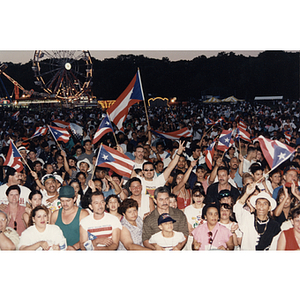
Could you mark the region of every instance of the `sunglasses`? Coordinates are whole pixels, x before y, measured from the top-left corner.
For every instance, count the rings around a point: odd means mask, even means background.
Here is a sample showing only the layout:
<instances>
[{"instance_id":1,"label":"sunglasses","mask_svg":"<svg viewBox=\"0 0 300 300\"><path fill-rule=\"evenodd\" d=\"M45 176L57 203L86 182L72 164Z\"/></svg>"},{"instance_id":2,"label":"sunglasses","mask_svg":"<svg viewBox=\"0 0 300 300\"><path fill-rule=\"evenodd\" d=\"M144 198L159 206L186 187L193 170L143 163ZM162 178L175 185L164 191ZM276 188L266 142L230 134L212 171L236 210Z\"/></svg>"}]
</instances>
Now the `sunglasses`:
<instances>
[{"instance_id":1,"label":"sunglasses","mask_svg":"<svg viewBox=\"0 0 300 300\"><path fill-rule=\"evenodd\" d=\"M212 236L212 232L211 231L209 232L208 233L209 240L208 241L211 246L213 242Z\"/></svg>"},{"instance_id":2,"label":"sunglasses","mask_svg":"<svg viewBox=\"0 0 300 300\"><path fill-rule=\"evenodd\" d=\"M199 194L195 194L192 196L197 197L201 197L203 195Z\"/></svg>"},{"instance_id":3,"label":"sunglasses","mask_svg":"<svg viewBox=\"0 0 300 300\"><path fill-rule=\"evenodd\" d=\"M144 169L144 171L154 171L154 169Z\"/></svg>"},{"instance_id":4,"label":"sunglasses","mask_svg":"<svg viewBox=\"0 0 300 300\"><path fill-rule=\"evenodd\" d=\"M221 193L219 194L221 198L222 197L226 197L230 196L230 193L226 192L227 193Z\"/></svg>"},{"instance_id":5,"label":"sunglasses","mask_svg":"<svg viewBox=\"0 0 300 300\"><path fill-rule=\"evenodd\" d=\"M14 221L14 230L17 230L17 223L18 222Z\"/></svg>"}]
</instances>

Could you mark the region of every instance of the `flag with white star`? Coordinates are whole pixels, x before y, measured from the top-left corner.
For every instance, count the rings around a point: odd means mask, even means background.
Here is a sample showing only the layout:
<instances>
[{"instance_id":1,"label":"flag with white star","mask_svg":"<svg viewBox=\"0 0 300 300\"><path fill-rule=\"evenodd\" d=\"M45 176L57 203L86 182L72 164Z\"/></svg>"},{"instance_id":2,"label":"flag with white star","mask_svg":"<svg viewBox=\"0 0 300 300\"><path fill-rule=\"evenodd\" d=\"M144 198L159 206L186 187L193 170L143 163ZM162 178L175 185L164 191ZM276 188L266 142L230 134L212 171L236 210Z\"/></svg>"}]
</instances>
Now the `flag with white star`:
<instances>
[{"instance_id":1,"label":"flag with white star","mask_svg":"<svg viewBox=\"0 0 300 300\"><path fill-rule=\"evenodd\" d=\"M291 160L296 150L293 148L277 140L271 140L266 138L261 135L256 139L258 140L263 154L269 165L271 169L274 169L280 165L280 164L289 159Z\"/></svg>"},{"instance_id":2,"label":"flag with white star","mask_svg":"<svg viewBox=\"0 0 300 300\"><path fill-rule=\"evenodd\" d=\"M224 151L230 148L231 144L232 146L234 142L232 138L232 130L223 130L219 138L217 148L219 150Z\"/></svg>"},{"instance_id":3,"label":"flag with white star","mask_svg":"<svg viewBox=\"0 0 300 300\"><path fill-rule=\"evenodd\" d=\"M51 132L53 136L57 141L61 141L65 143L67 143L69 140L71 135L70 134L66 129L58 127L50 126L48 124L48 127Z\"/></svg>"},{"instance_id":4,"label":"flag with white star","mask_svg":"<svg viewBox=\"0 0 300 300\"><path fill-rule=\"evenodd\" d=\"M116 150L105 145L101 145L98 155L96 163L96 166L105 167L105 168L109 168L119 175L124 176L129 178L132 172L134 164L134 162L125 155L122 153Z\"/></svg>"},{"instance_id":5,"label":"flag with white star","mask_svg":"<svg viewBox=\"0 0 300 300\"><path fill-rule=\"evenodd\" d=\"M94 136L92 143L95 144L100 140L102 136L109 132L113 132L113 128L108 116L109 115L106 115L101 122Z\"/></svg>"}]
</instances>

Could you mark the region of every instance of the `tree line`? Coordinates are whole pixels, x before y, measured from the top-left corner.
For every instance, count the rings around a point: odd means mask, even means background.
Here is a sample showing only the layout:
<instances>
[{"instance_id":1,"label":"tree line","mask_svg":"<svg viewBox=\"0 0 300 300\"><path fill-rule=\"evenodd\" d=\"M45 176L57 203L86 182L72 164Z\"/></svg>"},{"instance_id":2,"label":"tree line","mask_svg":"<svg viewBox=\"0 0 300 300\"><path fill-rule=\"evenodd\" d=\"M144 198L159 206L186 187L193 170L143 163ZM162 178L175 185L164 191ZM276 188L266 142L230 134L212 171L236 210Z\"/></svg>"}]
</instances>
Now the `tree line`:
<instances>
[{"instance_id":1,"label":"tree line","mask_svg":"<svg viewBox=\"0 0 300 300\"><path fill-rule=\"evenodd\" d=\"M143 88L146 99L153 97L176 97L180 101L195 101L207 95L217 96L221 98L232 96L250 101L256 96L282 96L286 99L299 100L299 52L275 51L263 51L257 57L238 55L232 52L228 53L220 52L217 56L207 57L203 55L190 60L171 61L166 57L159 59L150 58L143 55L120 55L115 58L100 60L93 58L93 77L92 94L98 99L112 100L117 98L123 91L132 79L138 67L140 70ZM8 68L5 72L28 90L33 89L38 92L43 91L34 84L35 79L32 69L32 60L24 64L15 64L7 62ZM3 76L1 78L10 94L14 85Z\"/></svg>"}]
</instances>

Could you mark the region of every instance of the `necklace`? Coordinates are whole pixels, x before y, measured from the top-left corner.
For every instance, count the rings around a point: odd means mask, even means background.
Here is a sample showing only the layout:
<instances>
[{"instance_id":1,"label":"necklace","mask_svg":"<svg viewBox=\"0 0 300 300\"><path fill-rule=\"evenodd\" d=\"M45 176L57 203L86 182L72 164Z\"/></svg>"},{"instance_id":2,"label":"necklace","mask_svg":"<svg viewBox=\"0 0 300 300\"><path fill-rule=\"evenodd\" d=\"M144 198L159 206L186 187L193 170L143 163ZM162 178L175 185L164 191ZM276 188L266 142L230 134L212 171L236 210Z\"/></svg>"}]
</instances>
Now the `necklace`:
<instances>
[{"instance_id":1,"label":"necklace","mask_svg":"<svg viewBox=\"0 0 300 300\"><path fill-rule=\"evenodd\" d=\"M258 223L258 219L259 218L255 217L255 228L258 234L258 235L262 236L266 231L269 219L268 217L267 221L264 222L266 222L264 228L263 232L261 233L258 232L258 228L257 223Z\"/></svg>"}]
</instances>

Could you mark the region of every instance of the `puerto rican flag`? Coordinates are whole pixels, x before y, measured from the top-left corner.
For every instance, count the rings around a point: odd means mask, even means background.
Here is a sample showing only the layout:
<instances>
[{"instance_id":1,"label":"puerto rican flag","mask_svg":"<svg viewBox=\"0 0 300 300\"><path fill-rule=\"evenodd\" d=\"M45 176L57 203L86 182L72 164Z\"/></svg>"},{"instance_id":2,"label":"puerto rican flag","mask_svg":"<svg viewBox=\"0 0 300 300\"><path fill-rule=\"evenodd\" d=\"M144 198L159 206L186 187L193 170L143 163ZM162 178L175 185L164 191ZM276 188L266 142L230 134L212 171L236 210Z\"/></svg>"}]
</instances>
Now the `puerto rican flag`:
<instances>
[{"instance_id":1,"label":"puerto rican flag","mask_svg":"<svg viewBox=\"0 0 300 300\"><path fill-rule=\"evenodd\" d=\"M212 119L208 118L207 117L206 124L207 126L211 126L216 124L215 123Z\"/></svg>"},{"instance_id":2,"label":"puerto rican flag","mask_svg":"<svg viewBox=\"0 0 300 300\"><path fill-rule=\"evenodd\" d=\"M247 125L241 120L240 120L237 125L239 126L237 127L239 127L246 131L247 129Z\"/></svg>"},{"instance_id":3,"label":"puerto rican flag","mask_svg":"<svg viewBox=\"0 0 300 300\"><path fill-rule=\"evenodd\" d=\"M61 141L65 143L67 143L68 142L71 135L70 134L66 129L57 127L49 126L48 124L49 129L51 132L53 136L57 141Z\"/></svg>"},{"instance_id":4,"label":"puerto rican flag","mask_svg":"<svg viewBox=\"0 0 300 300\"><path fill-rule=\"evenodd\" d=\"M208 147L204 152L205 156L205 162L209 169L212 169L212 165L214 153L215 149L214 148L216 143L215 139Z\"/></svg>"},{"instance_id":5,"label":"puerto rican flag","mask_svg":"<svg viewBox=\"0 0 300 300\"><path fill-rule=\"evenodd\" d=\"M288 132L284 132L285 139L288 144L290 144L291 138L292 137L290 133Z\"/></svg>"},{"instance_id":6,"label":"puerto rican flag","mask_svg":"<svg viewBox=\"0 0 300 300\"><path fill-rule=\"evenodd\" d=\"M153 131L151 130L152 133L162 138L174 140L180 139L182 137L187 138L192 136L192 134L190 130L186 127L185 127L181 129L173 132L167 132Z\"/></svg>"},{"instance_id":7,"label":"puerto rican flag","mask_svg":"<svg viewBox=\"0 0 300 300\"><path fill-rule=\"evenodd\" d=\"M223 122L226 123L228 122L223 118L225 117L222 117L216 121L215 124L216 126L219 122L222 126Z\"/></svg>"},{"instance_id":8,"label":"puerto rican flag","mask_svg":"<svg viewBox=\"0 0 300 300\"><path fill-rule=\"evenodd\" d=\"M238 126L237 131L236 139L239 140L239 138L240 138L250 143L251 143L250 134L251 133L249 133L245 130L240 127L239 128Z\"/></svg>"},{"instance_id":9,"label":"puerto rican flag","mask_svg":"<svg viewBox=\"0 0 300 300\"><path fill-rule=\"evenodd\" d=\"M20 113L20 111L18 111L12 115L11 118L16 121L18 120Z\"/></svg>"},{"instance_id":10,"label":"puerto rican flag","mask_svg":"<svg viewBox=\"0 0 300 300\"><path fill-rule=\"evenodd\" d=\"M113 128L108 116L109 115L106 115L101 122L94 136L92 143L95 144L103 137L106 133L113 132Z\"/></svg>"},{"instance_id":11,"label":"puerto rican flag","mask_svg":"<svg viewBox=\"0 0 300 300\"><path fill-rule=\"evenodd\" d=\"M289 158L292 160L294 154L296 150L293 148L285 144L280 142L277 140L271 140L266 138L261 135L256 139L259 141L260 147L262 151L264 156L268 163L271 169L274 169Z\"/></svg>"},{"instance_id":12,"label":"puerto rican flag","mask_svg":"<svg viewBox=\"0 0 300 300\"><path fill-rule=\"evenodd\" d=\"M230 130L223 130L219 138L217 148L219 150L224 151L228 149L229 149L230 146L233 145L234 142L232 138L232 131Z\"/></svg>"},{"instance_id":13,"label":"puerto rican flag","mask_svg":"<svg viewBox=\"0 0 300 300\"><path fill-rule=\"evenodd\" d=\"M99 166L109 168L119 175L124 176L130 178L133 169L134 163L134 162L125 155L116 150L105 145L101 145L99 152L97 157L96 166Z\"/></svg>"},{"instance_id":14,"label":"puerto rican flag","mask_svg":"<svg viewBox=\"0 0 300 300\"><path fill-rule=\"evenodd\" d=\"M15 146L12 141L11 141L9 145L9 149L4 163L3 162L3 166L8 166L14 168L17 172L21 172L23 169L24 168L21 160L21 156L19 152Z\"/></svg>"},{"instance_id":15,"label":"puerto rican flag","mask_svg":"<svg viewBox=\"0 0 300 300\"><path fill-rule=\"evenodd\" d=\"M111 120L116 126L119 130L124 132L123 124L126 119L130 107L136 103L144 100L144 97L142 89L140 74L138 69L136 74L130 83L121 95L118 97L113 105L107 109L107 114L109 114Z\"/></svg>"},{"instance_id":16,"label":"puerto rican flag","mask_svg":"<svg viewBox=\"0 0 300 300\"><path fill-rule=\"evenodd\" d=\"M54 123L54 125L58 127L65 128L69 129L70 127L70 123L56 119L57 120L53 120L52 123Z\"/></svg>"},{"instance_id":17,"label":"puerto rican flag","mask_svg":"<svg viewBox=\"0 0 300 300\"><path fill-rule=\"evenodd\" d=\"M46 127L37 127L35 133L33 134L31 138L39 137L42 136L46 135L46 134L48 130L48 128Z\"/></svg>"}]
</instances>

